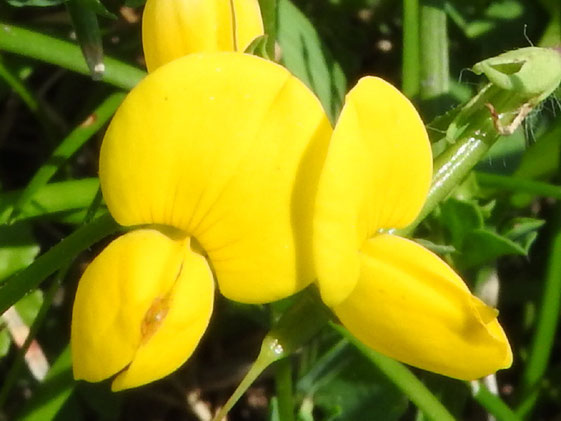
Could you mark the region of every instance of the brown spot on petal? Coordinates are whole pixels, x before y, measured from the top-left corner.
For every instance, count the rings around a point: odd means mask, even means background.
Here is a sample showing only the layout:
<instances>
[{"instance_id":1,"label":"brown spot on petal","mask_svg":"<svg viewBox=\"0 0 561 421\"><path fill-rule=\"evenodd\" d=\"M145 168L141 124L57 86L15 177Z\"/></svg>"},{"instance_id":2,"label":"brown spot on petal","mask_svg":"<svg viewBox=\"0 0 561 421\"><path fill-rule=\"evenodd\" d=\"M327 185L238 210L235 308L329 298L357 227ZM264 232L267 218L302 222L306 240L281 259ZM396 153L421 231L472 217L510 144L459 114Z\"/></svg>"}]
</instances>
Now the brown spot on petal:
<instances>
[{"instance_id":1,"label":"brown spot on petal","mask_svg":"<svg viewBox=\"0 0 561 421\"><path fill-rule=\"evenodd\" d=\"M168 302L168 298L163 298L157 297L152 303L151 307L147 311L142 322L141 327L141 342L146 343L159 328L161 324L167 315L169 309Z\"/></svg>"}]
</instances>

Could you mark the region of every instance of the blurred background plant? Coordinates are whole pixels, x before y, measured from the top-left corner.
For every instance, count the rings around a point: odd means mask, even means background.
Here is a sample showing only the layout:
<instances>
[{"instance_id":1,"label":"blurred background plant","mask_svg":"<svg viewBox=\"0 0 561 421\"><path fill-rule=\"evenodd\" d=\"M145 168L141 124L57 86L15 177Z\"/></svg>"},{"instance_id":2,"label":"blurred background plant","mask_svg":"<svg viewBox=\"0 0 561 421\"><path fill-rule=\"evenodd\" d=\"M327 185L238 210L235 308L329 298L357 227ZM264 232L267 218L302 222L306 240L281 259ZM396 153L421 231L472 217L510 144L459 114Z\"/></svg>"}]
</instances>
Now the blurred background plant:
<instances>
[{"instance_id":1,"label":"blurred background plant","mask_svg":"<svg viewBox=\"0 0 561 421\"><path fill-rule=\"evenodd\" d=\"M3 313L0 335L0 420L210 420L215 409L225 402L256 356L263 336L292 300L265 306L243 306L219 297L211 325L194 357L182 369L163 380L144 387L114 395L106 384L75 383L72 378L68 345L71 306L79 274L117 228L103 207L97 180L97 156L105 125L127 92L144 76L139 24L144 0L0 0L0 309ZM510 136L502 136L472 172L418 227L413 237L449 260L479 296L497 307L515 353L513 367L484 382L469 384L405 367L360 347L333 325L326 326L310 343L260 376L228 417L232 420L329 420L520 419L561 420L561 344L558 325L561 296L561 172L561 107L554 92ZM395 1L381 0L277 0L277 54L280 61L315 91L332 120L336 119L346 90L363 74L379 75L400 87L419 107L435 143L435 155L447 146L441 140L450 120L445 113L474 97L487 81L468 70L477 62L509 50L533 45L561 47L561 3L557 0Z\"/></svg>"}]
</instances>

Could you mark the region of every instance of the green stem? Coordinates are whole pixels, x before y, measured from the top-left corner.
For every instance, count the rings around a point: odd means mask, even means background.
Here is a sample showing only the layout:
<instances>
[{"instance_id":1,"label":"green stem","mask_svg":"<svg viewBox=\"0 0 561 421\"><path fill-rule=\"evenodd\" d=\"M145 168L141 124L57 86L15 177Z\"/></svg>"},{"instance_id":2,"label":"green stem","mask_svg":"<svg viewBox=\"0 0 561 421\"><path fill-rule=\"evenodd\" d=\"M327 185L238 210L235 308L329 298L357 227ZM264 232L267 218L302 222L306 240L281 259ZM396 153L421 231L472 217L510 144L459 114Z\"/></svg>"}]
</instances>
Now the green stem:
<instances>
[{"instance_id":1,"label":"green stem","mask_svg":"<svg viewBox=\"0 0 561 421\"><path fill-rule=\"evenodd\" d=\"M263 341L259 355L252 365L250 369L226 403L215 416L213 420L216 421L221 421L258 377L268 366L282 357L283 353L282 348L280 348L276 339L267 336Z\"/></svg>"},{"instance_id":2,"label":"green stem","mask_svg":"<svg viewBox=\"0 0 561 421\"><path fill-rule=\"evenodd\" d=\"M347 330L342 326L331 323L333 328L350 342L368 359L379 368L381 372L401 390L428 418L437 421L454 421L455 419L450 413L418 378L404 365L369 348L358 340Z\"/></svg>"},{"instance_id":3,"label":"green stem","mask_svg":"<svg viewBox=\"0 0 561 421\"><path fill-rule=\"evenodd\" d=\"M456 124L462 127L461 135L452 145L436 158L433 164L433 177L430 189L424 206L416 220L409 226L404 229L395 231L403 236L409 236L421 221L461 183L474 167L484 156L500 136L495 127L489 111L484 105L488 103L492 103L501 115L501 124L506 124L516 117L516 111L524 102L519 96L512 92L503 90L489 84L480 94L464 107L461 116Z\"/></svg>"},{"instance_id":4,"label":"green stem","mask_svg":"<svg viewBox=\"0 0 561 421\"><path fill-rule=\"evenodd\" d=\"M421 15L420 30L421 62L421 83L420 90L421 98L425 100L436 100L449 91L449 59L447 29L447 18L444 9L444 0L424 0L421 4L420 17ZM433 111L438 111L438 104L434 104Z\"/></svg>"},{"instance_id":5,"label":"green stem","mask_svg":"<svg viewBox=\"0 0 561 421\"><path fill-rule=\"evenodd\" d=\"M330 315L315 293L308 290L304 291L296 298L296 302L285 312L278 322L263 340L260 353L247 374L223 407L215 417L214 421L222 420L239 399L263 371L272 363L290 355L304 345L326 325ZM294 405L290 403L292 418ZM278 409L288 411L288 403L287 407ZM290 380L290 390L292 390L292 380ZM280 418L284 420L291 420L291 418ZM286 393L286 388L279 392ZM287 385L283 384L281 388Z\"/></svg>"},{"instance_id":6,"label":"green stem","mask_svg":"<svg viewBox=\"0 0 561 421\"><path fill-rule=\"evenodd\" d=\"M38 287L46 278L59 269L68 261L72 259L82 251L88 248L103 238L117 231L118 225L109 214L105 214L92 222L76 230L59 243L37 258L32 264L9 279L0 285L0 314L7 310L8 308L20 299L28 292Z\"/></svg>"},{"instance_id":7,"label":"green stem","mask_svg":"<svg viewBox=\"0 0 561 421\"><path fill-rule=\"evenodd\" d=\"M419 95L420 81L420 58L419 51L420 47L419 34L419 0L403 0L403 40L402 63L402 89L405 95L411 98Z\"/></svg>"},{"instance_id":8,"label":"green stem","mask_svg":"<svg viewBox=\"0 0 561 421\"><path fill-rule=\"evenodd\" d=\"M538 398L540 390L540 383L546 372L551 355L556 332L559 324L559 314L561 307L561 204L557 203L553 213L554 219L552 230L552 239L546 276L541 305L537 308L539 312L536 327L528 360L522 377L521 388L521 400L515 412L522 418L528 417L533 409Z\"/></svg>"},{"instance_id":9,"label":"green stem","mask_svg":"<svg viewBox=\"0 0 561 421\"><path fill-rule=\"evenodd\" d=\"M73 43L19 27L0 22L0 50L32 58L56 65L82 74L89 75L89 69L79 47ZM107 56L104 61L105 71L102 78L103 81L123 89L130 90L146 75L144 71Z\"/></svg>"},{"instance_id":10,"label":"green stem","mask_svg":"<svg viewBox=\"0 0 561 421\"><path fill-rule=\"evenodd\" d=\"M292 371L292 361L288 358L276 362L275 367L275 375L276 395L278 399L279 411L279 419L286 421L295 421L294 410L295 406L294 401Z\"/></svg>"},{"instance_id":11,"label":"green stem","mask_svg":"<svg viewBox=\"0 0 561 421\"><path fill-rule=\"evenodd\" d=\"M492 415L496 417L497 420L504 421L519 421L520 419L504 401L500 397L495 395L488 390L483 383L477 381L477 387L474 391L473 396L474 400L476 401Z\"/></svg>"}]
</instances>

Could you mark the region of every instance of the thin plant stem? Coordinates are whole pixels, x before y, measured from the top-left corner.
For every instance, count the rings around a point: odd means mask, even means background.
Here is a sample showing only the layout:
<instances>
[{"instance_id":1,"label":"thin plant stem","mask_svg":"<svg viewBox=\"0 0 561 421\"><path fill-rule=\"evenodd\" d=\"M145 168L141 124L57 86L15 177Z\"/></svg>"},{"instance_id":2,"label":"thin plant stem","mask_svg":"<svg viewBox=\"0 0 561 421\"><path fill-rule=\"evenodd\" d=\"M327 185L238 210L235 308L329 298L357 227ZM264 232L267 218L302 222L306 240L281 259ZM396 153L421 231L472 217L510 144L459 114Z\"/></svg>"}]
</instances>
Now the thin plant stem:
<instances>
[{"instance_id":1,"label":"thin plant stem","mask_svg":"<svg viewBox=\"0 0 561 421\"><path fill-rule=\"evenodd\" d=\"M219 411L214 418L213 421L222 421L224 418L232 408L263 371L271 364L278 359L282 352L277 352L277 346L274 340L267 338L263 341L260 353L252 365L250 369L226 403Z\"/></svg>"},{"instance_id":2,"label":"thin plant stem","mask_svg":"<svg viewBox=\"0 0 561 421\"><path fill-rule=\"evenodd\" d=\"M421 53L420 60L421 65L420 72L421 76L420 87L420 98L425 101L425 108L429 114L433 116L438 114L442 111L443 105L443 96L447 94L449 90L449 58L447 28L447 17L444 8L444 0L424 0L421 2L420 15L420 49Z\"/></svg>"},{"instance_id":3,"label":"thin plant stem","mask_svg":"<svg viewBox=\"0 0 561 421\"><path fill-rule=\"evenodd\" d=\"M284 421L295 421L294 413L295 403L294 405L293 384L292 374L293 376L292 362L290 358L286 358L276 362L275 367L275 376L276 394L278 401L279 418Z\"/></svg>"},{"instance_id":4,"label":"thin plant stem","mask_svg":"<svg viewBox=\"0 0 561 421\"><path fill-rule=\"evenodd\" d=\"M473 395L474 400L477 402L499 421L519 421L520 419L508 405L498 396L490 392L484 384L480 382L477 382L477 386L474 390Z\"/></svg>"},{"instance_id":5,"label":"thin plant stem","mask_svg":"<svg viewBox=\"0 0 561 421\"><path fill-rule=\"evenodd\" d=\"M420 57L419 50L420 46L419 33L419 0L403 0L403 38L402 61L402 89L405 95L411 98L419 95L420 83Z\"/></svg>"},{"instance_id":6,"label":"thin plant stem","mask_svg":"<svg viewBox=\"0 0 561 421\"><path fill-rule=\"evenodd\" d=\"M537 323L528 360L522 376L520 402L516 409L516 413L522 418L529 417L538 399L540 391L540 383L546 372L551 355L556 332L559 324L559 314L561 307L561 204L558 203L554 210L551 245L541 304L538 308Z\"/></svg>"}]
</instances>

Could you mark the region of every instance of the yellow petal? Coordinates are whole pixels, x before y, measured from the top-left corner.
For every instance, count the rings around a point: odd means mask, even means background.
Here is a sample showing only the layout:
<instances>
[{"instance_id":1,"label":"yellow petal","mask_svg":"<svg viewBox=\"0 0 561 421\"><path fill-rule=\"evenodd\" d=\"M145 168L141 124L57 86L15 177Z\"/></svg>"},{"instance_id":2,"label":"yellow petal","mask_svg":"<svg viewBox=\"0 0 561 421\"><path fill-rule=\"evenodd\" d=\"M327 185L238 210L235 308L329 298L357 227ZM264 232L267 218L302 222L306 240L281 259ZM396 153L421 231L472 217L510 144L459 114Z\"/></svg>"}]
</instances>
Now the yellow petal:
<instances>
[{"instance_id":1,"label":"yellow petal","mask_svg":"<svg viewBox=\"0 0 561 421\"><path fill-rule=\"evenodd\" d=\"M421 209L430 185L432 169L432 159L429 141L422 121L411 103L395 88L379 78L368 77L360 80L356 87L347 95L346 102L335 128L318 189L314 222L314 252L322 298L326 304L333 305L345 299L354 287L358 278L359 268L359 249L365 240L382 228L397 228L405 226L412 222Z\"/></svg>"},{"instance_id":2,"label":"yellow petal","mask_svg":"<svg viewBox=\"0 0 561 421\"><path fill-rule=\"evenodd\" d=\"M254 38L263 35L263 25L258 0L148 0L144 9L142 29L143 44L147 68L151 72L163 64L188 54L199 52L234 51L244 51Z\"/></svg>"},{"instance_id":3,"label":"yellow petal","mask_svg":"<svg viewBox=\"0 0 561 421\"><path fill-rule=\"evenodd\" d=\"M319 102L305 86L282 67L254 56L231 53L188 55L170 63L148 76L129 94L113 119L102 145L100 160L100 178L104 197L113 216L123 225L154 223L174 226L196 238L209 256L222 292L227 298L250 303L273 301L290 295L312 282L314 274L311 259L311 232L312 202L331 129Z\"/></svg>"},{"instance_id":4,"label":"yellow petal","mask_svg":"<svg viewBox=\"0 0 561 421\"><path fill-rule=\"evenodd\" d=\"M496 318L498 311L489 307L470 293L467 287L454 271L435 255L412 241L389 235L380 235L366 242L361 252L361 274L356 288L346 300L333 308L343 324L361 341L375 350L408 364L451 377L467 380L473 380L510 366L512 362L512 353L507 339Z\"/></svg>"},{"instance_id":5,"label":"yellow petal","mask_svg":"<svg viewBox=\"0 0 561 421\"><path fill-rule=\"evenodd\" d=\"M254 39L260 36L264 35L264 28L261 16L261 12L258 0L231 0L234 10L234 18L236 35L235 36L235 51L244 52Z\"/></svg>"},{"instance_id":6,"label":"yellow petal","mask_svg":"<svg viewBox=\"0 0 561 421\"><path fill-rule=\"evenodd\" d=\"M114 390L137 386L161 378L178 368L192 353L207 326L213 306L213 286L212 275L204 258L189 249L189 239L172 239L155 230L138 230L126 234L113 241L88 267L80 280L73 309L71 341L74 374L75 378L91 381L100 381L120 372L113 386Z\"/></svg>"}]
</instances>

